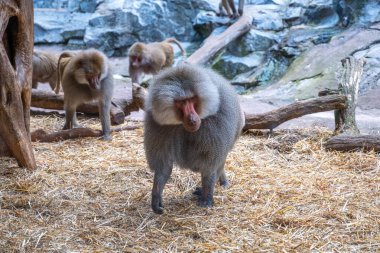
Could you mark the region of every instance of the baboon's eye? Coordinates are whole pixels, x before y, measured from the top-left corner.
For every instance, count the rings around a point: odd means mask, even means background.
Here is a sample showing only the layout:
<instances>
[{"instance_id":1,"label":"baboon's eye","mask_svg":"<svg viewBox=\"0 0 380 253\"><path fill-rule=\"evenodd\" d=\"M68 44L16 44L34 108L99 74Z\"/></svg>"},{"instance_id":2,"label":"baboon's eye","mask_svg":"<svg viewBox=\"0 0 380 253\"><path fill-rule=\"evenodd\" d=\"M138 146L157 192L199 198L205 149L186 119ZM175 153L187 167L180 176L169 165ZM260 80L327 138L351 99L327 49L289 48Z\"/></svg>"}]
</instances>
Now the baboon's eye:
<instances>
[{"instance_id":1,"label":"baboon's eye","mask_svg":"<svg viewBox=\"0 0 380 253\"><path fill-rule=\"evenodd\" d=\"M178 108L182 108L185 104L185 100L176 100L175 102L174 100L174 105Z\"/></svg>"}]
</instances>

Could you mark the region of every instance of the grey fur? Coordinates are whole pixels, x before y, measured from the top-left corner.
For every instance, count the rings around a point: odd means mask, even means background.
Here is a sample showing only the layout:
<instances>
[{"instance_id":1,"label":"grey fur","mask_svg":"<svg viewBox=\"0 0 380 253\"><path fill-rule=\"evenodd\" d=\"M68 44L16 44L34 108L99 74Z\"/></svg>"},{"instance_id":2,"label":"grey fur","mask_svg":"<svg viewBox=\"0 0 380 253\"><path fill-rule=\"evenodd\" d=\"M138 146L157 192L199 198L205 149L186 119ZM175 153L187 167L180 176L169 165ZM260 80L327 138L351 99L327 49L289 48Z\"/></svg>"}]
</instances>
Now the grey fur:
<instances>
[{"instance_id":1,"label":"grey fur","mask_svg":"<svg viewBox=\"0 0 380 253\"><path fill-rule=\"evenodd\" d=\"M62 76L62 86L64 93L64 106L66 117L66 121L63 129L69 129L75 127L80 127L77 121L76 112L77 107L84 102L95 100L98 100L99 106L99 112L103 133L102 140L111 140L110 129L110 110L114 84L113 77L107 57L102 53L94 49L90 49L74 54L74 55L63 71ZM91 88L87 83L80 83L75 71L78 70L76 66L77 62L80 60L85 62L93 60L94 55L98 60L102 58L102 68L100 82L100 89L98 90Z\"/></svg>"},{"instance_id":2,"label":"grey fur","mask_svg":"<svg viewBox=\"0 0 380 253\"><path fill-rule=\"evenodd\" d=\"M157 75L149 88L149 95L146 102L144 141L146 156L149 167L155 172L152 193L152 210L157 213L163 213L162 192L165 184L170 176L174 163L180 167L201 173L202 181L202 188L196 193L200 195L198 203L201 206L211 206L213 202L213 196L214 186L217 180L223 185L228 185L224 170L224 166L227 155L233 146L241 132L244 122L244 118L236 94L228 81L211 70L187 64L179 66L166 70ZM194 95L198 95L202 103L199 114L202 120L199 130L193 133L187 132L180 123L169 124L164 120L160 123L160 117L155 113L164 113L160 111L156 112L155 108L163 104L168 105L176 99L190 97ZM175 110L173 106L166 106L166 110Z\"/></svg>"},{"instance_id":3,"label":"grey fur","mask_svg":"<svg viewBox=\"0 0 380 253\"><path fill-rule=\"evenodd\" d=\"M33 69L32 88L38 89L38 82L44 83L47 82L50 86L53 91L56 87L57 77L57 73L58 55L53 53L41 51L33 51Z\"/></svg>"}]
</instances>

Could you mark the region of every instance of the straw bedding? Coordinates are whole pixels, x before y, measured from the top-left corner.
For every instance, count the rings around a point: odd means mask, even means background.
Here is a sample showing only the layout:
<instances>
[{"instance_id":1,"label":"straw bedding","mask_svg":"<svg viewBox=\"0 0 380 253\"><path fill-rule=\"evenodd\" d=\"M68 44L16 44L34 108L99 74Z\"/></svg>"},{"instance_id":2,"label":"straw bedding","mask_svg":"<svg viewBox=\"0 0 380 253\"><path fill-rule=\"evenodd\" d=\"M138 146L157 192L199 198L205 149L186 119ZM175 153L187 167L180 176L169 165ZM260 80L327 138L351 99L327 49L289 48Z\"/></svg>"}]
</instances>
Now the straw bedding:
<instances>
[{"instance_id":1,"label":"straw bedding","mask_svg":"<svg viewBox=\"0 0 380 253\"><path fill-rule=\"evenodd\" d=\"M77 139L53 143L33 143L38 166L37 170L32 172L18 168L14 160L9 158L0 158L0 252L148 252L205 251L242 252L375 252L380 251L380 163L378 154L358 152L352 153L325 152L321 144L332 134L328 129L313 128L297 130L277 130L271 138L257 132L251 131L244 134L228 157L226 169L231 185L227 190L217 186L215 194L215 207L206 209L197 207L192 192L201 179L199 175L176 168L164 191L165 215L155 215L150 208L150 196L153 174L147 167L143 147L143 129L113 133L113 142L105 142L92 138ZM63 124L63 119L55 116L33 116L31 120L32 129L43 128L49 131L58 130ZM99 129L100 125L97 119L80 118L80 122L86 126Z\"/></svg>"}]
</instances>

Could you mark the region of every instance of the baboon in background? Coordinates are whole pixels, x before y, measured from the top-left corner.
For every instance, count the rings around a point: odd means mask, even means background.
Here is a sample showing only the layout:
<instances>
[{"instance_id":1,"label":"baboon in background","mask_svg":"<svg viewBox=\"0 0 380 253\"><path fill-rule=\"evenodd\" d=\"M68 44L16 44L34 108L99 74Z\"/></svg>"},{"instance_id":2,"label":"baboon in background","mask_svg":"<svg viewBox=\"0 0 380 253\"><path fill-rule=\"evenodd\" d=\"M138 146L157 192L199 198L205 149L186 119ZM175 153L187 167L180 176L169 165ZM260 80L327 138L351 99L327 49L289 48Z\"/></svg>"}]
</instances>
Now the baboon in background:
<instances>
[{"instance_id":1,"label":"baboon in background","mask_svg":"<svg viewBox=\"0 0 380 253\"><path fill-rule=\"evenodd\" d=\"M226 15L231 18L235 18L239 16L243 15L243 8L245 1L246 0L239 0L238 11L238 13L236 10L234 0L221 0L219 4L219 13L217 13L218 17L220 15L225 15L224 10L226 11Z\"/></svg>"},{"instance_id":2,"label":"baboon in background","mask_svg":"<svg viewBox=\"0 0 380 253\"><path fill-rule=\"evenodd\" d=\"M174 62L174 51L172 45L169 43L175 43L180 49L183 56L187 55L185 50L180 42L173 38L169 38L161 42L151 43L147 44L139 42L133 44L129 50L128 57L129 55L129 73L132 79L132 83L140 83L141 76L143 73L148 74L157 74L161 69L172 66Z\"/></svg>"},{"instance_id":3,"label":"baboon in background","mask_svg":"<svg viewBox=\"0 0 380 253\"><path fill-rule=\"evenodd\" d=\"M182 65L164 70L156 76L149 88L145 111L145 119L144 144L148 165L154 172L154 179L152 191L152 208L154 212L160 214L164 212L162 197L163 189L171 174L174 162L180 167L201 173L202 186L193 193L199 195L198 206L213 206L213 199L214 187L217 179L222 186L229 185L225 174L224 166L227 155L232 148L240 133L244 123L244 119L237 96L228 81L211 70L187 64Z\"/></svg>"},{"instance_id":4,"label":"baboon in background","mask_svg":"<svg viewBox=\"0 0 380 253\"><path fill-rule=\"evenodd\" d=\"M74 127L79 127L76 115L76 108L85 101L98 100L100 117L103 133L102 140L111 140L112 138L110 134L110 109L114 83L108 59L103 53L94 49L85 50L73 53L64 52L60 57L58 63L58 69L60 69L59 81L55 91L59 93L59 86L61 82L64 93L64 106L66 117L66 121L63 129L70 129ZM66 66L61 67L62 63Z\"/></svg>"},{"instance_id":5,"label":"baboon in background","mask_svg":"<svg viewBox=\"0 0 380 253\"><path fill-rule=\"evenodd\" d=\"M32 88L38 88L38 83L48 83L53 91L56 87L57 77L57 68L59 55L54 53L42 51L35 50L33 53L33 57L32 61L33 67Z\"/></svg>"}]
</instances>

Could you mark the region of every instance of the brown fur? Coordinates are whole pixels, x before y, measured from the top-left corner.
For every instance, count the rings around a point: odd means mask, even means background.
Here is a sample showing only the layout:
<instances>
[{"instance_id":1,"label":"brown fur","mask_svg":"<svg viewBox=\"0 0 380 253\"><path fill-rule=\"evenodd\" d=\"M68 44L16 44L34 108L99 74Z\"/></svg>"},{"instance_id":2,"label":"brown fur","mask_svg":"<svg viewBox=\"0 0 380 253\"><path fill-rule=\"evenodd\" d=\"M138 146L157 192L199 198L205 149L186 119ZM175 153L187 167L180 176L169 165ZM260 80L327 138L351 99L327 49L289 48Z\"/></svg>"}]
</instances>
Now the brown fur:
<instances>
[{"instance_id":1,"label":"brown fur","mask_svg":"<svg viewBox=\"0 0 380 253\"><path fill-rule=\"evenodd\" d=\"M58 66L57 81L56 86L54 90L56 94L58 94L61 88L61 83L62 75L64 71L65 68L71 59L75 54L74 52L62 52L58 59Z\"/></svg>"},{"instance_id":2,"label":"brown fur","mask_svg":"<svg viewBox=\"0 0 380 253\"><path fill-rule=\"evenodd\" d=\"M231 18L236 18L240 16L238 15L243 15L243 12L244 0L239 0L238 11L236 10L234 0L221 0L219 4L219 13L216 14L219 16L225 15L224 11L225 11L227 16Z\"/></svg>"},{"instance_id":3,"label":"brown fur","mask_svg":"<svg viewBox=\"0 0 380 253\"><path fill-rule=\"evenodd\" d=\"M174 51L172 45L169 43L175 43L180 49L183 56L186 56L186 52L180 43L180 42L173 38L169 38L161 42L156 42L147 44L139 42L133 44L129 50L129 72L133 83L139 83L142 73L149 74L157 74L161 69L169 67L173 65L174 61Z\"/></svg>"},{"instance_id":4,"label":"brown fur","mask_svg":"<svg viewBox=\"0 0 380 253\"><path fill-rule=\"evenodd\" d=\"M66 118L64 129L69 129L75 127L79 127L76 116L76 108L81 104L88 101L97 100L99 104L99 111L103 133L102 139L107 140L111 140L110 129L110 114L111 100L113 92L113 78L107 56L95 49L90 49L78 52L63 52L59 58L58 65L59 72L58 81L62 86L64 93L64 106ZM59 92L59 86L55 91Z\"/></svg>"},{"instance_id":5,"label":"brown fur","mask_svg":"<svg viewBox=\"0 0 380 253\"><path fill-rule=\"evenodd\" d=\"M38 88L38 82L44 83L48 83L53 91L56 88L57 76L58 55L53 53L41 51L33 51L33 71L32 84L32 88Z\"/></svg>"}]
</instances>

